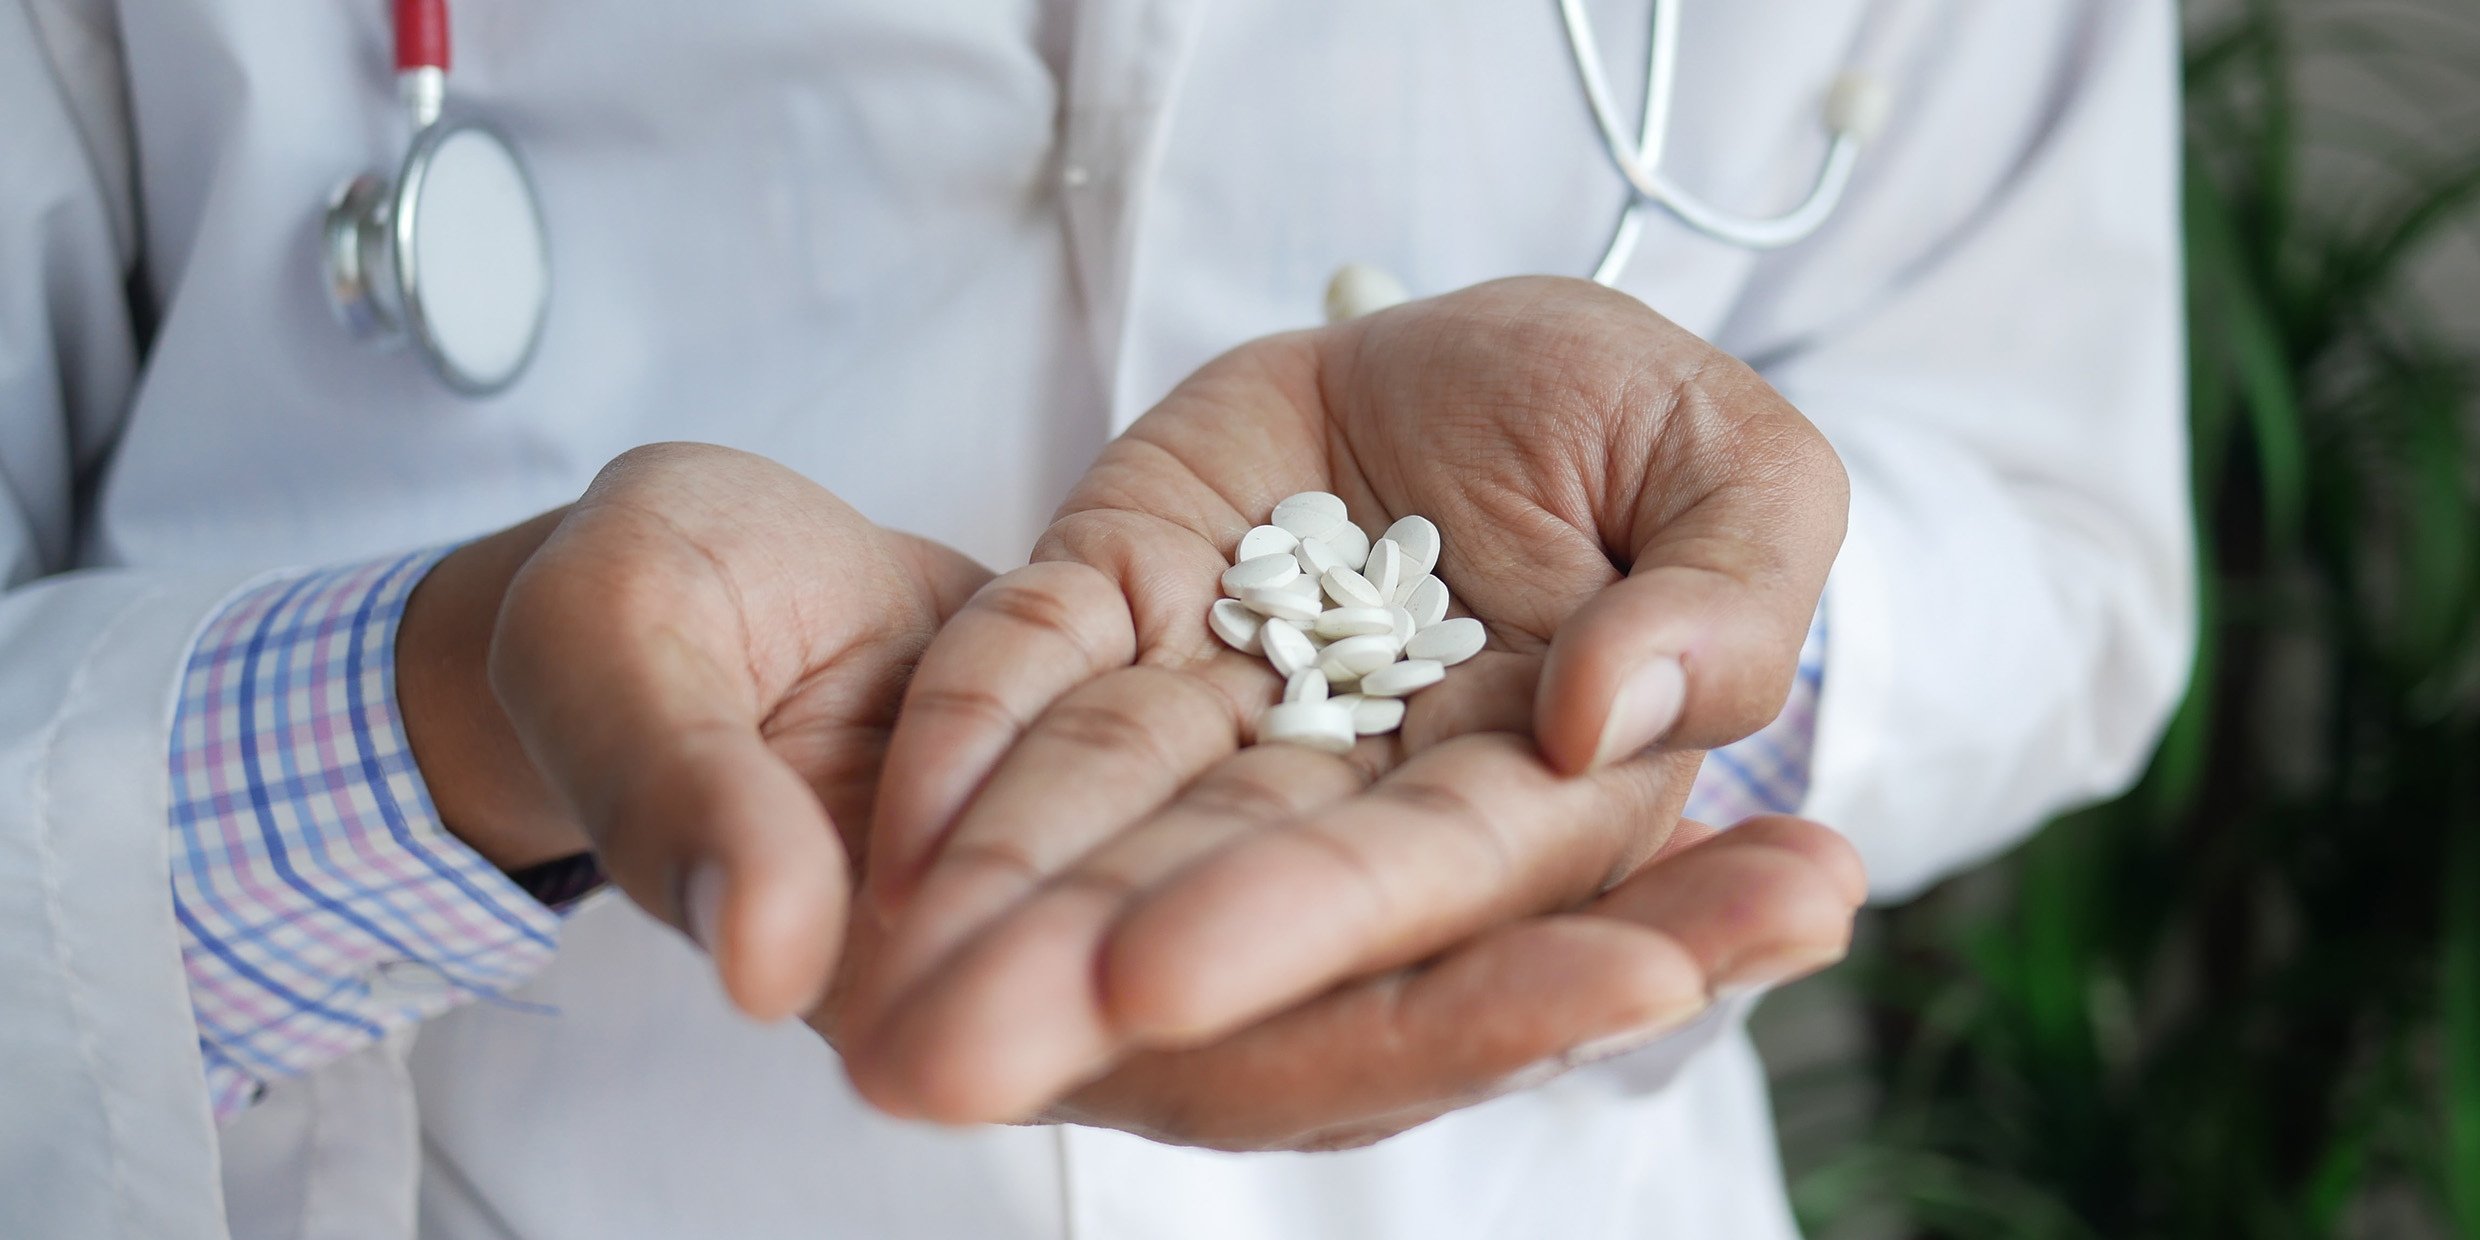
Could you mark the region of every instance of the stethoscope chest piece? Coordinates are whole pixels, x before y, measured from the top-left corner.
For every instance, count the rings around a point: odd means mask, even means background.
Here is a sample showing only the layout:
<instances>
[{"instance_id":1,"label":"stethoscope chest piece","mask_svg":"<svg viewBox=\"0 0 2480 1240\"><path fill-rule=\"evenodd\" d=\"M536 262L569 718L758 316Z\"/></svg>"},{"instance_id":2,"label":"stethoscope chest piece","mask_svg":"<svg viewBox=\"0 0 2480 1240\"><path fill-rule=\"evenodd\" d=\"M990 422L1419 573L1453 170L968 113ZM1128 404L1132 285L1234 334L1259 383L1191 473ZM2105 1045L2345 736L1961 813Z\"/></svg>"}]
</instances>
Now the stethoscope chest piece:
<instances>
[{"instance_id":1,"label":"stethoscope chest piece","mask_svg":"<svg viewBox=\"0 0 2480 1240\"><path fill-rule=\"evenodd\" d=\"M523 370L539 343L549 301L550 277L547 237L530 179L507 138L485 122L462 120L431 123L417 136L394 183L376 172L358 175L339 190L326 213L324 245L328 292L333 308L355 336L379 345L409 340L427 366L453 390L473 397L503 391Z\"/></svg>"}]
</instances>

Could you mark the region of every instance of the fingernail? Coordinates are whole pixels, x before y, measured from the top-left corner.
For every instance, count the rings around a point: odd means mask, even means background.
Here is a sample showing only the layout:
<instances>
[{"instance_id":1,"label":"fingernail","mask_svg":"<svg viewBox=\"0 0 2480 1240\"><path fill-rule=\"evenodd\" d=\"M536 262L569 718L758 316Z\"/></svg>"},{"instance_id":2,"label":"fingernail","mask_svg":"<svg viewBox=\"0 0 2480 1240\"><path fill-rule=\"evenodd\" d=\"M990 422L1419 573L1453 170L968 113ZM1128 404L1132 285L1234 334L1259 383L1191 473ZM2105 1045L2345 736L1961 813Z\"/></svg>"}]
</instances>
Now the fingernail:
<instances>
[{"instance_id":1,"label":"fingernail","mask_svg":"<svg viewBox=\"0 0 2480 1240\"><path fill-rule=\"evenodd\" d=\"M1751 991L1767 989L1821 970L1840 961L1846 953L1842 948L1826 950L1763 955L1749 962L1736 962L1711 985L1711 994L1718 1001L1734 998Z\"/></svg>"},{"instance_id":2,"label":"fingernail","mask_svg":"<svg viewBox=\"0 0 2480 1240\"><path fill-rule=\"evenodd\" d=\"M717 920L721 912L725 883L725 872L721 865L712 860L703 860L695 866L683 888L683 916L693 940L712 956L719 941Z\"/></svg>"},{"instance_id":3,"label":"fingernail","mask_svg":"<svg viewBox=\"0 0 2480 1240\"><path fill-rule=\"evenodd\" d=\"M1611 704L1591 765L1596 768L1633 756L1661 738L1676 722L1684 702L1685 686L1684 668L1677 656L1656 658L1627 675Z\"/></svg>"},{"instance_id":4,"label":"fingernail","mask_svg":"<svg viewBox=\"0 0 2480 1240\"><path fill-rule=\"evenodd\" d=\"M1552 1056L1531 1063L1500 1079L1486 1092L1494 1097L1536 1088L1566 1073L1572 1066L1564 1056Z\"/></svg>"},{"instance_id":5,"label":"fingernail","mask_svg":"<svg viewBox=\"0 0 2480 1240\"><path fill-rule=\"evenodd\" d=\"M1571 1047L1562 1058L1569 1068L1579 1067L1637 1050L1687 1027L1710 1010L1710 1004L1701 1002L1689 1006L1674 1014L1650 1024L1589 1040Z\"/></svg>"}]
</instances>

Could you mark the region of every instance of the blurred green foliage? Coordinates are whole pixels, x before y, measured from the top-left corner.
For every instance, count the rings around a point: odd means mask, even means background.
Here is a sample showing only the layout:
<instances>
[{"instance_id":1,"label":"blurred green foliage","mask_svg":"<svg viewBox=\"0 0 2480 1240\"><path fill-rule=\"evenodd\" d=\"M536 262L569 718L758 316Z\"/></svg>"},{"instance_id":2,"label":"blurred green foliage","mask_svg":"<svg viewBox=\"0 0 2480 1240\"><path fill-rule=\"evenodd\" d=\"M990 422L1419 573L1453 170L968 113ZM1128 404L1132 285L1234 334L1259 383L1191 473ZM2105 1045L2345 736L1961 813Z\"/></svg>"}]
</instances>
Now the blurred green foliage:
<instances>
[{"instance_id":1,"label":"blurred green foliage","mask_svg":"<svg viewBox=\"0 0 2480 1240\"><path fill-rule=\"evenodd\" d=\"M2252 0L2190 30L2187 188L2195 493L2201 539L2201 631L2194 683L2140 785L2120 800L2061 819L1996 866L1884 915L1846 973L1866 999L1877 1106L1864 1136L1797 1180L1794 1197L1812 1236L2261 1237L2480 1235L2480 518L2472 359L2412 294L2423 261L2480 197L2480 127L2441 125L2434 110L2320 115L2301 83L2340 63L2384 84L2442 71L2480 85L2480 7Z\"/></svg>"}]
</instances>

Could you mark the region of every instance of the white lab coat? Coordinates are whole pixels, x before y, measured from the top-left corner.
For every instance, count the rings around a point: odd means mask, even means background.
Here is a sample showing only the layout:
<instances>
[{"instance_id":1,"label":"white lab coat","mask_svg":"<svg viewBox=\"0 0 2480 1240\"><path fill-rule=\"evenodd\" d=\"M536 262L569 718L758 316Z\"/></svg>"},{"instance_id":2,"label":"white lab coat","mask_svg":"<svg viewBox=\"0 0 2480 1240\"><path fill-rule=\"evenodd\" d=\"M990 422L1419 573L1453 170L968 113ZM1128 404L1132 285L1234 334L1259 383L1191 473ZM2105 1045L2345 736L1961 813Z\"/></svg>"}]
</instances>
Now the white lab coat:
<instances>
[{"instance_id":1,"label":"white lab coat","mask_svg":"<svg viewBox=\"0 0 2480 1240\"><path fill-rule=\"evenodd\" d=\"M240 1236L410 1236L459 1237L898 1235L997 1237L1789 1236L1758 1068L1729 1010L1690 1036L1345 1155L1225 1157L1079 1128L938 1131L879 1119L853 1101L829 1052L800 1027L755 1028L728 1013L695 955L616 899L576 916L556 964L518 995L557 1012L476 1004L270 1094L219 1134L206 1104L166 880L166 741L177 668L201 619L250 574L469 537L570 498L613 453L658 438L710 439L786 460L881 519L1010 565L1098 444L1202 360L1246 337L1314 322L1327 273L1345 259L1379 262L1424 294L1507 273L1590 271L1622 199L1588 123L1548 0L732 0L711 4L461 0L451 101L499 120L530 160L552 232L555 303L533 372L500 399L455 399L403 355L355 350L322 305L314 229L332 187L402 151L382 2L20 0L0 4L0 558L14 587L0 602L0 1231L14 1237L195 1237ZM1807 245L1759 257L1656 222L1624 287L1760 368L1830 434L1853 474L1852 532L1829 589L1831 634L1810 812L1851 833L1890 895L2002 848L2047 812L2121 784L2147 749L2185 671L2190 625L2175 206L2175 28L2168 0L1690 0L1670 171L1720 204L1761 211L1795 198L1822 146L1813 117L1838 66L1862 62L1894 83L1897 111L1836 221ZM1639 80L1643 0L1596 3L1616 79Z\"/></svg>"}]
</instances>

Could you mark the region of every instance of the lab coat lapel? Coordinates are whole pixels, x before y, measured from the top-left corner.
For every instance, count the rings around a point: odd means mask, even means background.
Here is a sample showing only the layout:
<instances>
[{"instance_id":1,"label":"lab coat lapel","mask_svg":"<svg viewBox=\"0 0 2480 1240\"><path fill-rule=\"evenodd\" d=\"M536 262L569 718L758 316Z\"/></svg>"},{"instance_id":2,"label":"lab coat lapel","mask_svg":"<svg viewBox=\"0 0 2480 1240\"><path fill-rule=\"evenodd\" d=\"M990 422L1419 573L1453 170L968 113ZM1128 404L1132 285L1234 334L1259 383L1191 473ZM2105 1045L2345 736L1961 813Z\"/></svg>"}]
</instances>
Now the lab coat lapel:
<instances>
[{"instance_id":1,"label":"lab coat lapel","mask_svg":"<svg viewBox=\"0 0 2480 1240\"><path fill-rule=\"evenodd\" d=\"M1207 0L1090 0L1079 5L1063 120L1058 175L1078 285L1086 309L1097 376L1116 411L1136 240L1163 147L1168 113L1186 69ZM1115 413L1112 430L1121 429L1127 418Z\"/></svg>"}]
</instances>

